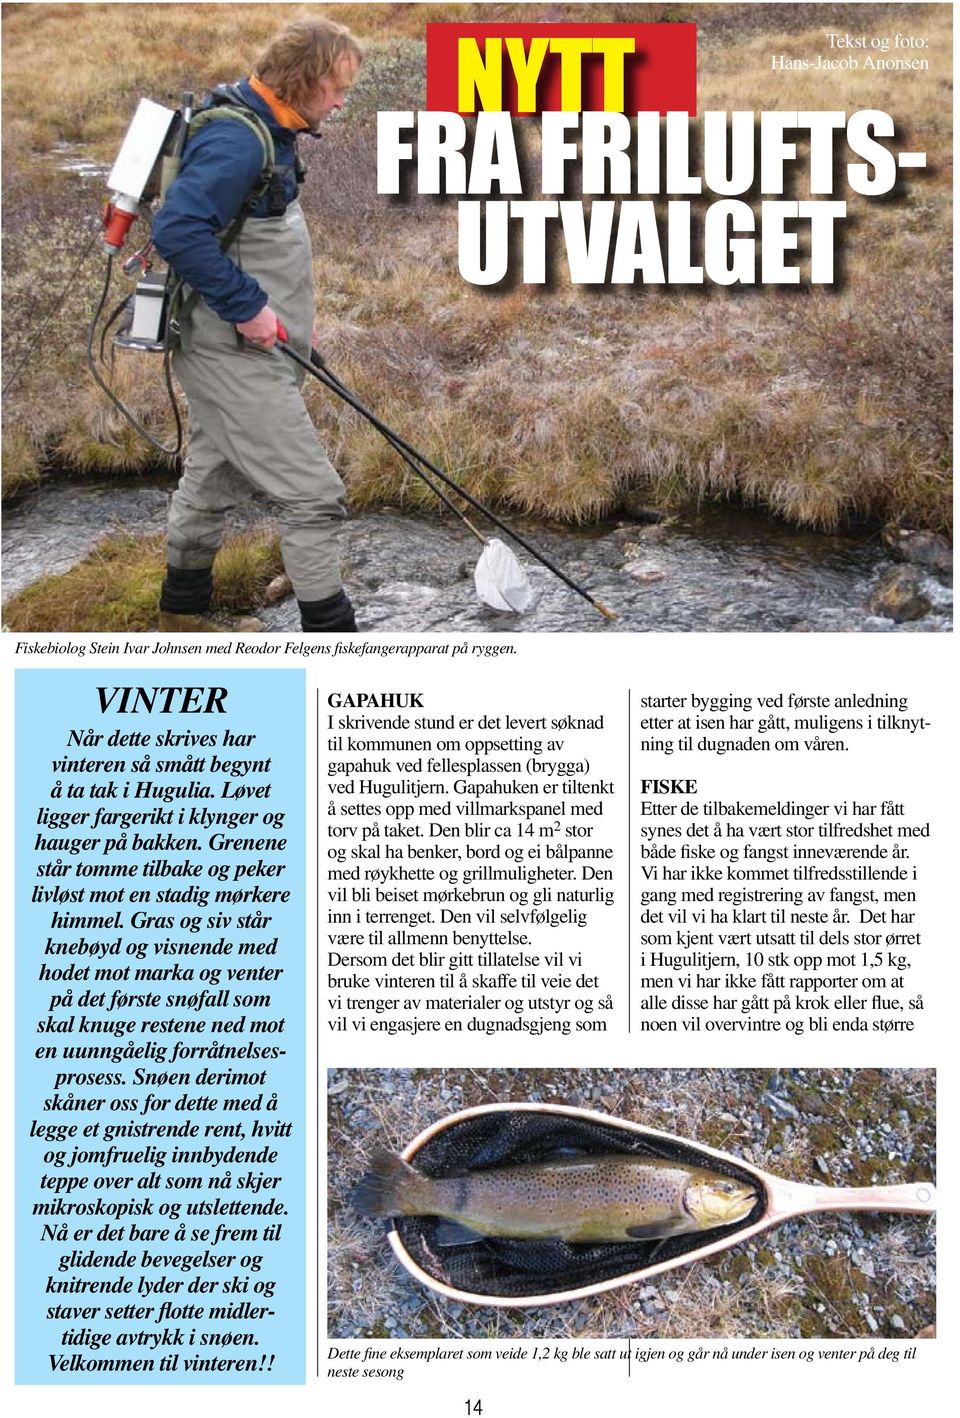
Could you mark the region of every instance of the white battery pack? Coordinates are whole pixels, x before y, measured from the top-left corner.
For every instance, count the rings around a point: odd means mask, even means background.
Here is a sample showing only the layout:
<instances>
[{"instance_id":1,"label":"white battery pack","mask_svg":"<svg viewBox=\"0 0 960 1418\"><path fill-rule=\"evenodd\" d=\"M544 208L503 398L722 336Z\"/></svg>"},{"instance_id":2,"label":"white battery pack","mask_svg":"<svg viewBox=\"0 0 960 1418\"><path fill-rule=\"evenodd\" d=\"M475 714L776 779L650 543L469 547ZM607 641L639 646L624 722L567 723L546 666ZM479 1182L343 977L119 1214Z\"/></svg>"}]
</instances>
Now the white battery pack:
<instances>
[{"instance_id":1,"label":"white battery pack","mask_svg":"<svg viewBox=\"0 0 960 1418\"><path fill-rule=\"evenodd\" d=\"M120 193L139 201L143 195L168 135L176 112L144 97L139 103L123 141L107 183L112 192Z\"/></svg>"},{"instance_id":2,"label":"white battery pack","mask_svg":"<svg viewBox=\"0 0 960 1418\"><path fill-rule=\"evenodd\" d=\"M148 272L137 283L135 291L132 322L121 338L123 345L146 347L162 345L164 334L166 299L166 277L160 273Z\"/></svg>"}]
</instances>

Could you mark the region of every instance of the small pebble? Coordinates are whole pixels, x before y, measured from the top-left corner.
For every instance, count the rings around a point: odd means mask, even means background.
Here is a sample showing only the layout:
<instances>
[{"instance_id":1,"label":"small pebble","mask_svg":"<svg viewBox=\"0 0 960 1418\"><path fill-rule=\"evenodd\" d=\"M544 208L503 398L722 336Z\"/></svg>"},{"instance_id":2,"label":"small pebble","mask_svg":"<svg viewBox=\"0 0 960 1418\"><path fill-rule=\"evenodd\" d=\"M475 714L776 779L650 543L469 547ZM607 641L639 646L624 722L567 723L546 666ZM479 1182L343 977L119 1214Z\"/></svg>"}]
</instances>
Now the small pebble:
<instances>
[{"instance_id":1,"label":"small pebble","mask_svg":"<svg viewBox=\"0 0 960 1418\"><path fill-rule=\"evenodd\" d=\"M761 1102L767 1105L775 1115L784 1118L799 1119L799 1113L793 1104L777 1095L768 1091L761 1095Z\"/></svg>"},{"instance_id":2,"label":"small pebble","mask_svg":"<svg viewBox=\"0 0 960 1418\"><path fill-rule=\"evenodd\" d=\"M272 579L266 588L263 597L265 604L272 605L284 600L293 593L293 588L289 577L285 574L281 574Z\"/></svg>"}]
</instances>

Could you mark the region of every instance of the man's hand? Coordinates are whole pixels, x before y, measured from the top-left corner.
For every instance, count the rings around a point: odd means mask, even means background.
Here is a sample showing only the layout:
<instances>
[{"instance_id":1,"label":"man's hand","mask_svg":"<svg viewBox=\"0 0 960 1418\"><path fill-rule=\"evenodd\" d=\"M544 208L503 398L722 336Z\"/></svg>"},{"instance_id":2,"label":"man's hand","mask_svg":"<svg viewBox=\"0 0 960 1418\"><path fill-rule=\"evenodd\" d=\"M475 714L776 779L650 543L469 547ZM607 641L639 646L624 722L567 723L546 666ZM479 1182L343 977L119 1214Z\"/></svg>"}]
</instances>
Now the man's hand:
<instances>
[{"instance_id":1,"label":"man's hand","mask_svg":"<svg viewBox=\"0 0 960 1418\"><path fill-rule=\"evenodd\" d=\"M267 303L258 314L248 321L237 323L236 328L243 337L260 348L269 349L275 345L278 335L278 321L275 314Z\"/></svg>"}]
</instances>

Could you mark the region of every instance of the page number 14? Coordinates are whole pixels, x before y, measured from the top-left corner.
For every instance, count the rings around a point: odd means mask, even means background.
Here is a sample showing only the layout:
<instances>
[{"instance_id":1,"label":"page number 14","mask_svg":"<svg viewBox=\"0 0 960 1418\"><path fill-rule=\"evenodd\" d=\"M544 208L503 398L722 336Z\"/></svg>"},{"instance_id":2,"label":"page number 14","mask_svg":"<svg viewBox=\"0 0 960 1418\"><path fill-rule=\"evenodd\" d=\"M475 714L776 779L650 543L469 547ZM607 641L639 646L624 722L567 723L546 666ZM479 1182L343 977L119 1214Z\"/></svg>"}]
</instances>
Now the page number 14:
<instances>
[{"instance_id":1,"label":"page number 14","mask_svg":"<svg viewBox=\"0 0 960 1418\"><path fill-rule=\"evenodd\" d=\"M481 1400L465 1400L465 1406L467 1418L474 1418L474 1415L482 1415L483 1410Z\"/></svg>"}]
</instances>

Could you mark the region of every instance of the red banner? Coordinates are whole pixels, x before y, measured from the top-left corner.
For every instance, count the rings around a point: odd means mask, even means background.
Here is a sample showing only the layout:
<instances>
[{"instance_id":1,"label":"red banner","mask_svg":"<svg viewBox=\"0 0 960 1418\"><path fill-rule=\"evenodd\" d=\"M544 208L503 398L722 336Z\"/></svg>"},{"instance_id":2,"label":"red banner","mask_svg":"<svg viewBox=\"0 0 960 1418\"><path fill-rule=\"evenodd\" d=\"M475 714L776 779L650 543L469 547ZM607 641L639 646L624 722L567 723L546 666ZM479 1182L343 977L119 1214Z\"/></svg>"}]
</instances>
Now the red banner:
<instances>
[{"instance_id":1,"label":"red banner","mask_svg":"<svg viewBox=\"0 0 960 1418\"><path fill-rule=\"evenodd\" d=\"M469 114L484 110L506 110L515 115L540 113L547 110L641 112L681 111L696 115L696 25L692 23L636 24L461 24L435 23L426 25L427 59L427 110Z\"/></svg>"}]
</instances>

